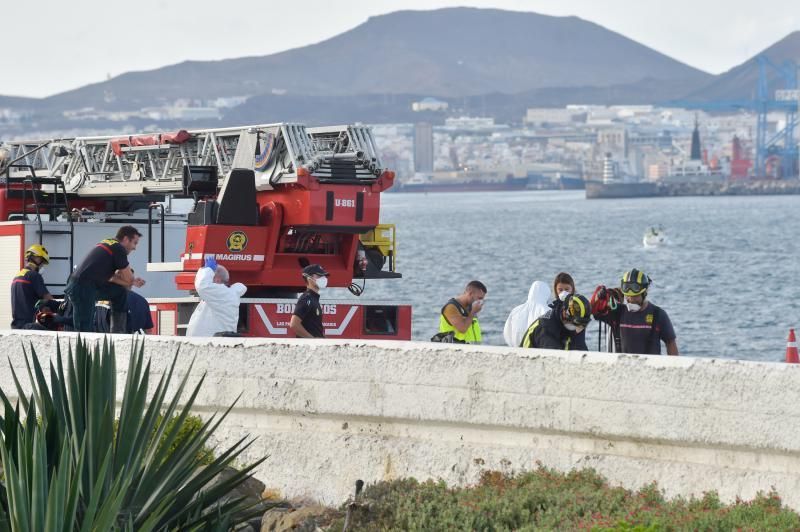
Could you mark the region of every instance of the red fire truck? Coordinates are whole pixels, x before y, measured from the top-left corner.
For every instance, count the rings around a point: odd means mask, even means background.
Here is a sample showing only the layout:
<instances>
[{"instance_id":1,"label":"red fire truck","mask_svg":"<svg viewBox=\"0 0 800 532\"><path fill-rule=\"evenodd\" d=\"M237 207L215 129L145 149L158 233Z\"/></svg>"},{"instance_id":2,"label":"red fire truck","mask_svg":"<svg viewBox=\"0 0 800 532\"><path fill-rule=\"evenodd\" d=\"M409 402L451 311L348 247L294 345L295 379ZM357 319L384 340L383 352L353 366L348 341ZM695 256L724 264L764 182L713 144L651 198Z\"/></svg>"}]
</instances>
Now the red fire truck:
<instances>
[{"instance_id":1,"label":"red fire truck","mask_svg":"<svg viewBox=\"0 0 800 532\"><path fill-rule=\"evenodd\" d=\"M302 267L318 262L330 273L329 284L360 295L366 279L395 279L396 242L394 226L380 223L380 197L394 182L394 173L383 167L369 127L345 126L307 128L300 124L282 123L118 137L90 137L5 143L0 148L0 220L0 277L10 280L23 265L23 251L34 242L46 246L52 259L42 273L52 294L64 289L70 271L98 241L113 236L120 225L135 225L145 236L138 250L129 256L133 269L148 282L140 291L149 300L156 334L182 335L198 300L193 293L195 272L210 255L229 270L232 279L249 287L240 309L239 331L245 336L292 337L288 324L297 292L303 291ZM346 298L322 301L324 325L327 337L409 340L411 336L411 305ZM0 323L11 323L9 290L0 293Z\"/></svg>"}]
</instances>

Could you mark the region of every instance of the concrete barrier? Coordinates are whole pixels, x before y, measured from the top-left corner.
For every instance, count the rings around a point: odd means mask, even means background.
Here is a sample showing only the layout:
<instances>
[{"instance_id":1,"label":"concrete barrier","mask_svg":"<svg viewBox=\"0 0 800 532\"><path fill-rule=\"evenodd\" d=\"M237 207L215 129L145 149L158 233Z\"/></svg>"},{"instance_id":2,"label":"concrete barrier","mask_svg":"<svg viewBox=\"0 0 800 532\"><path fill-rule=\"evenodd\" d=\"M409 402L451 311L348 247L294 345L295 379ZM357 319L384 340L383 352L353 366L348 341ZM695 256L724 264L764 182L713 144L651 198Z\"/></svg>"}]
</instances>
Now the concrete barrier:
<instances>
[{"instance_id":1,"label":"concrete barrier","mask_svg":"<svg viewBox=\"0 0 800 532\"><path fill-rule=\"evenodd\" d=\"M258 438L243 461L269 455L256 476L286 496L310 496L332 505L343 502L358 477L368 482L403 477L438 478L457 484L473 483L483 469L518 471L535 468L537 462L563 470L588 466L596 469L615 483L634 488L655 480L670 495L696 495L716 489L724 499L749 498L774 486L790 506L800 510L800 365L711 359L657 357L400 342L147 338L146 346L155 372L163 372L180 347L179 373L184 375L193 359L192 381L207 375L195 409L201 414L222 410L242 395L220 433L223 444L249 434ZM21 345L31 342L44 363L55 353L55 335L1 332L0 347L15 368L24 369ZM117 337L119 387L123 387L131 338ZM15 391L8 369L0 373L0 386L8 393ZM75 337L62 335L62 343Z\"/></svg>"}]
</instances>

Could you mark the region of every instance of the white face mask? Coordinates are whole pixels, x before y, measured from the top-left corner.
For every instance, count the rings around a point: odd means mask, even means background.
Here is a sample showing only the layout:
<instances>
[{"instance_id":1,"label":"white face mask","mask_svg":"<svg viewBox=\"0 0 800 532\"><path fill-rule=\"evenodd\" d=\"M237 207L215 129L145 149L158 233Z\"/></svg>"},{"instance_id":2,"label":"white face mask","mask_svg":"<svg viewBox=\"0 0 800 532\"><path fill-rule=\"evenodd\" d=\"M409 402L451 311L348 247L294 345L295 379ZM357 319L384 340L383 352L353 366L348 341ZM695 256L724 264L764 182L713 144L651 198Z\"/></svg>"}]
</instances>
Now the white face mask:
<instances>
[{"instance_id":1,"label":"white face mask","mask_svg":"<svg viewBox=\"0 0 800 532\"><path fill-rule=\"evenodd\" d=\"M316 284L319 290L321 291L325 289L327 287L328 281L327 277L321 277L316 279L315 280Z\"/></svg>"},{"instance_id":2,"label":"white face mask","mask_svg":"<svg viewBox=\"0 0 800 532\"><path fill-rule=\"evenodd\" d=\"M641 305L635 303L627 302L625 302L628 311L633 312L637 312L641 310Z\"/></svg>"},{"instance_id":3,"label":"white face mask","mask_svg":"<svg viewBox=\"0 0 800 532\"><path fill-rule=\"evenodd\" d=\"M563 323L564 327L568 330L572 332L576 332L577 331L577 327L575 324L567 322L568 323Z\"/></svg>"},{"instance_id":4,"label":"white face mask","mask_svg":"<svg viewBox=\"0 0 800 532\"><path fill-rule=\"evenodd\" d=\"M570 294L570 292L565 290L565 291L560 292L558 295L558 299L562 301L566 301L565 300Z\"/></svg>"}]
</instances>

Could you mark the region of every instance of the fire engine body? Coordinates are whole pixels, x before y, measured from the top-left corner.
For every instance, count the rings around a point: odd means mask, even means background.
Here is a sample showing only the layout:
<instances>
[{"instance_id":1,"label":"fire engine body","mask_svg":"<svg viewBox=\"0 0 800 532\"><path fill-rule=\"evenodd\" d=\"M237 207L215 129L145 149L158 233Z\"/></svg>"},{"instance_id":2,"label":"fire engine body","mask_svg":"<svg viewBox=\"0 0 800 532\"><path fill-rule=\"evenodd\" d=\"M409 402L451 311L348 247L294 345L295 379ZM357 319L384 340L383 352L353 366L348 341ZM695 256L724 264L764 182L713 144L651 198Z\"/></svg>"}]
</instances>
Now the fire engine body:
<instances>
[{"instance_id":1,"label":"fire engine body","mask_svg":"<svg viewBox=\"0 0 800 532\"><path fill-rule=\"evenodd\" d=\"M51 293L59 294L74 266L100 239L112 237L120 225L135 225L144 236L137 251L129 256L133 269L148 282L140 292L149 300L156 334L181 335L198 300L193 294L195 273L209 256L229 270L232 282L241 282L249 288L240 308L240 333L249 336L293 336L288 327L297 292L304 290L301 268L315 262L330 272L329 287L345 287L359 295L361 280L396 278L394 226L380 225L380 194L393 185L394 173L382 167L370 130L362 126L307 128L299 124L265 124L252 126L118 137L83 137L47 141L13 142L0 145L0 174L6 178L0 198L0 224L0 274L9 281L23 265L25 248L39 242L50 251L52 262L42 271ZM411 305L363 302L354 299L326 300L323 294L323 321L327 337L411 339ZM10 295L0 291L0 319L10 324ZM172 199L191 198L189 214L171 212Z\"/></svg>"}]
</instances>

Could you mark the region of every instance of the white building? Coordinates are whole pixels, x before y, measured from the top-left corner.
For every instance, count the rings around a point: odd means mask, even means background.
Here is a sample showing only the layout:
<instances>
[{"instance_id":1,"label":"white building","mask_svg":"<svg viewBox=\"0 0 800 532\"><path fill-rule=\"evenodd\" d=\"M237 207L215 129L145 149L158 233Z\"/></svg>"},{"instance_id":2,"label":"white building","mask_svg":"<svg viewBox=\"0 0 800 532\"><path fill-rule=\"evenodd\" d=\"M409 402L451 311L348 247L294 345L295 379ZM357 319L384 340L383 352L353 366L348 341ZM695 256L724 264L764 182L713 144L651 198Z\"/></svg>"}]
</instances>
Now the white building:
<instances>
[{"instance_id":1,"label":"white building","mask_svg":"<svg viewBox=\"0 0 800 532\"><path fill-rule=\"evenodd\" d=\"M565 125L570 124L576 121L580 118L585 118L586 111L568 107L564 108L528 108L526 114L524 121L526 124L533 125L551 124L558 125Z\"/></svg>"},{"instance_id":2,"label":"white building","mask_svg":"<svg viewBox=\"0 0 800 532\"><path fill-rule=\"evenodd\" d=\"M495 128L495 123L493 118L473 117L462 116L457 118L446 118L444 128L450 130L490 130Z\"/></svg>"},{"instance_id":3,"label":"white building","mask_svg":"<svg viewBox=\"0 0 800 532\"><path fill-rule=\"evenodd\" d=\"M436 98L427 97L418 102L412 102L412 110L416 112L427 111L443 111L448 109L449 105L447 102L435 99Z\"/></svg>"}]
</instances>

